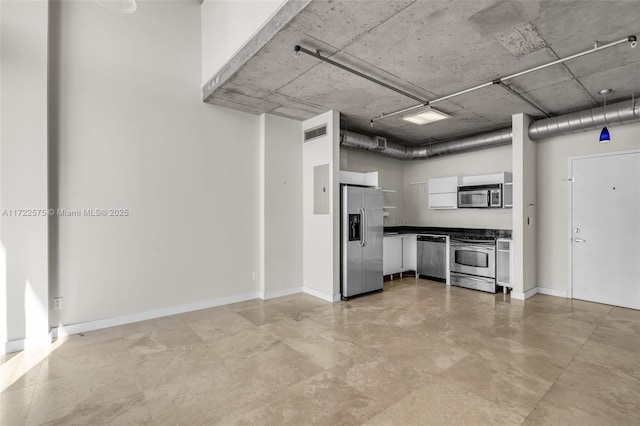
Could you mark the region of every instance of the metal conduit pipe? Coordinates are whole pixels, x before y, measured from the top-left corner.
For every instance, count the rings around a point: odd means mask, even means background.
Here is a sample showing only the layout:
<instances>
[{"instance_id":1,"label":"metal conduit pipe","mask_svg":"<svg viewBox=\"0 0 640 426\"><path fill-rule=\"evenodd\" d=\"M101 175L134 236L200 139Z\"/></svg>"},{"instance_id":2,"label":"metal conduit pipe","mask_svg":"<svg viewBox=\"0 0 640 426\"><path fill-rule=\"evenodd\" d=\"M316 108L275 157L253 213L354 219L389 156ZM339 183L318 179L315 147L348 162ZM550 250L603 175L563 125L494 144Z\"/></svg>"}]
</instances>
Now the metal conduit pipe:
<instances>
[{"instance_id":1,"label":"metal conduit pipe","mask_svg":"<svg viewBox=\"0 0 640 426\"><path fill-rule=\"evenodd\" d=\"M428 146L405 146L390 142L385 149L381 150L374 137L342 129L340 142L341 146L347 148L376 152L389 157L402 160L425 159L500 146L510 144L512 140L512 132L511 127L499 130L438 143ZM640 121L640 104L634 99L613 104L606 106L606 118L604 106L535 121L529 126L529 136L531 140L538 140L551 137L599 129L605 126L612 127Z\"/></svg>"}]
</instances>

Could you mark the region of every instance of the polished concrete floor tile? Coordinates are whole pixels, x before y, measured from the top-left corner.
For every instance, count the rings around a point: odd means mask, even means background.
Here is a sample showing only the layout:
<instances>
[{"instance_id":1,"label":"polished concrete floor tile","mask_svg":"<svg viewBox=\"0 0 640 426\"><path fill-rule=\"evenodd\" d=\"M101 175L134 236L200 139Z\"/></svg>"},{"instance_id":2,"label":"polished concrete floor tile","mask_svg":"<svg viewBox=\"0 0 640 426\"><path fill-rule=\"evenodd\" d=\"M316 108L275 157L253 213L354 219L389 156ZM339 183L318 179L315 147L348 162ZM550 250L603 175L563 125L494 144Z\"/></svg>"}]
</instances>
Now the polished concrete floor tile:
<instances>
[{"instance_id":1,"label":"polished concrete floor tile","mask_svg":"<svg viewBox=\"0 0 640 426\"><path fill-rule=\"evenodd\" d=\"M8 354L0 355L0 366L18 354L19 353L10 353Z\"/></svg>"},{"instance_id":2,"label":"polished concrete floor tile","mask_svg":"<svg viewBox=\"0 0 640 426\"><path fill-rule=\"evenodd\" d=\"M640 381L621 374L616 374L615 370L596 364L575 359L560 376L556 382L557 384L605 402L622 413L639 416L640 412Z\"/></svg>"},{"instance_id":3,"label":"polished concrete floor tile","mask_svg":"<svg viewBox=\"0 0 640 426\"><path fill-rule=\"evenodd\" d=\"M256 326L244 317L233 311L222 309L212 311L210 317L201 317L197 319L184 319L184 322L204 341L216 340L219 336L241 330L254 329Z\"/></svg>"},{"instance_id":4,"label":"polished concrete floor tile","mask_svg":"<svg viewBox=\"0 0 640 426\"><path fill-rule=\"evenodd\" d=\"M567 355L553 354L546 350L522 344L521 342L505 339L501 337L496 337L491 342L491 347L477 352L482 356L488 359L492 359L501 364L509 367L517 369L540 378L549 382L554 382L559 376L573 358L573 355Z\"/></svg>"},{"instance_id":5,"label":"polished concrete floor tile","mask_svg":"<svg viewBox=\"0 0 640 426\"><path fill-rule=\"evenodd\" d=\"M6 391L0 394L0 425L21 425L26 424L27 418L31 404L36 385L36 384L19 388L20 389Z\"/></svg>"},{"instance_id":6,"label":"polished concrete floor tile","mask_svg":"<svg viewBox=\"0 0 640 426\"><path fill-rule=\"evenodd\" d=\"M517 413L524 418L530 413L537 403L550 388L553 382L545 380L540 377L517 368L513 365L505 364L497 361L488 356L479 353L470 355L458 363L454 367L439 375L440 379L451 383L493 403L497 407Z\"/></svg>"},{"instance_id":7,"label":"polished concrete floor tile","mask_svg":"<svg viewBox=\"0 0 640 426\"><path fill-rule=\"evenodd\" d=\"M257 326L290 318L290 314L279 309L274 305L268 305L266 306L261 306L237 311L237 314L241 316L253 324Z\"/></svg>"},{"instance_id":8,"label":"polished concrete floor tile","mask_svg":"<svg viewBox=\"0 0 640 426\"><path fill-rule=\"evenodd\" d=\"M598 398L592 397L562 385L554 384L553 386L528 417L525 425L534 425L538 426L549 425L601 426L606 425L637 425L640 413L631 414L622 412L612 405Z\"/></svg>"},{"instance_id":9,"label":"polished concrete floor tile","mask_svg":"<svg viewBox=\"0 0 640 426\"><path fill-rule=\"evenodd\" d=\"M78 410L49 423L64 425L120 425L153 425L152 416L142 392L139 393L103 403L98 405L90 405L86 408Z\"/></svg>"},{"instance_id":10,"label":"polished concrete floor tile","mask_svg":"<svg viewBox=\"0 0 640 426\"><path fill-rule=\"evenodd\" d=\"M391 405L417 389L431 381L433 377L424 370L402 360L376 355L366 357L362 357L337 367L331 371L334 375L365 395L378 405L386 407Z\"/></svg>"},{"instance_id":11,"label":"polished concrete floor tile","mask_svg":"<svg viewBox=\"0 0 640 426\"><path fill-rule=\"evenodd\" d=\"M163 330L177 328L182 325L178 318L174 316L168 316L134 323L121 326L121 329L124 337L133 336L137 336L156 330Z\"/></svg>"},{"instance_id":12,"label":"polished concrete floor tile","mask_svg":"<svg viewBox=\"0 0 640 426\"><path fill-rule=\"evenodd\" d=\"M640 381L640 352L629 351L624 349L616 348L590 340L585 344L580 352L576 356L574 360L597 365L598 367L607 369L613 374L633 379Z\"/></svg>"},{"instance_id":13,"label":"polished concrete floor tile","mask_svg":"<svg viewBox=\"0 0 640 426\"><path fill-rule=\"evenodd\" d=\"M173 328L166 329L162 328L133 334L126 336L124 340L128 350L134 357L161 352L168 349L195 344L204 342L200 336L194 332L192 328L185 324L181 324Z\"/></svg>"},{"instance_id":14,"label":"polished concrete floor tile","mask_svg":"<svg viewBox=\"0 0 640 426\"><path fill-rule=\"evenodd\" d=\"M268 412L270 413L259 422L263 424L284 425L339 425L360 424L373 416L383 408L368 396L360 392L341 379L331 374L320 374L290 387L269 401Z\"/></svg>"},{"instance_id":15,"label":"polished concrete floor tile","mask_svg":"<svg viewBox=\"0 0 640 426\"><path fill-rule=\"evenodd\" d=\"M85 344L78 346L67 346L63 344L59 348L55 350L41 363L39 373L39 380L42 381L83 373L90 373L99 369L121 365L132 362L127 352L128 343L122 339L113 339L111 340L99 341L92 344Z\"/></svg>"},{"instance_id":16,"label":"polished concrete floor tile","mask_svg":"<svg viewBox=\"0 0 640 426\"><path fill-rule=\"evenodd\" d=\"M132 363L96 369L88 374L84 372L51 380L41 381L36 386L29 413L27 424L34 425L60 420L81 411L90 410L98 410L116 400L139 394L142 390Z\"/></svg>"},{"instance_id":17,"label":"polished concrete floor tile","mask_svg":"<svg viewBox=\"0 0 640 426\"><path fill-rule=\"evenodd\" d=\"M386 291L332 304L302 293L275 299L248 301L61 338L45 351L28 351L0 358L0 424L197 424L296 425L305 424L354 425L522 424L535 425L577 424L582 425L636 424L640 411L640 311L537 294L525 302L511 299L509 295L483 293L410 277L385 282Z\"/></svg>"},{"instance_id":18,"label":"polished concrete floor tile","mask_svg":"<svg viewBox=\"0 0 640 426\"><path fill-rule=\"evenodd\" d=\"M388 425L481 425L520 425L524 421L524 417L510 410L506 410L496 405L487 399L478 396L453 383L440 379L435 379L433 382L413 392L365 423L369 426Z\"/></svg>"},{"instance_id":19,"label":"polished concrete floor tile","mask_svg":"<svg viewBox=\"0 0 640 426\"><path fill-rule=\"evenodd\" d=\"M273 345L279 342L279 338L275 335L257 327L237 331L221 335L214 339L206 341L212 354L222 361L231 361L241 359L250 359L257 354L268 349Z\"/></svg>"},{"instance_id":20,"label":"polished concrete floor tile","mask_svg":"<svg viewBox=\"0 0 640 426\"><path fill-rule=\"evenodd\" d=\"M622 320L614 320L610 321L604 321L598 328L590 338L589 340L617 348L636 352L640 354L640 334L636 333L634 325L628 323L632 321Z\"/></svg>"},{"instance_id":21,"label":"polished concrete floor tile","mask_svg":"<svg viewBox=\"0 0 640 426\"><path fill-rule=\"evenodd\" d=\"M121 339L124 335L125 330L130 326L123 326L119 327L113 327L87 332L62 337L57 340L61 343L58 348L64 347L65 350L72 350L81 347L109 341Z\"/></svg>"},{"instance_id":22,"label":"polished concrete floor tile","mask_svg":"<svg viewBox=\"0 0 640 426\"><path fill-rule=\"evenodd\" d=\"M631 320L636 322L640 322L640 310L629 309L627 308L614 307L609 314L609 318L614 319L622 319Z\"/></svg>"},{"instance_id":23,"label":"polished concrete floor tile","mask_svg":"<svg viewBox=\"0 0 640 426\"><path fill-rule=\"evenodd\" d=\"M131 351L131 356L136 373L143 389L150 389L171 382L177 378L213 368L221 362L219 358L215 357L209 347L203 342L195 342L195 343L168 348L159 352L147 352L145 353L137 352L135 346Z\"/></svg>"},{"instance_id":24,"label":"polished concrete floor tile","mask_svg":"<svg viewBox=\"0 0 640 426\"><path fill-rule=\"evenodd\" d=\"M2 387L0 387L0 392L7 392L31 386L37 384L42 366L47 361L46 357L44 361L37 363L31 367L23 365L12 365L16 363L7 364L4 368L10 370L2 376L6 379L6 384ZM23 352L18 355L21 355L25 352Z\"/></svg>"}]
</instances>

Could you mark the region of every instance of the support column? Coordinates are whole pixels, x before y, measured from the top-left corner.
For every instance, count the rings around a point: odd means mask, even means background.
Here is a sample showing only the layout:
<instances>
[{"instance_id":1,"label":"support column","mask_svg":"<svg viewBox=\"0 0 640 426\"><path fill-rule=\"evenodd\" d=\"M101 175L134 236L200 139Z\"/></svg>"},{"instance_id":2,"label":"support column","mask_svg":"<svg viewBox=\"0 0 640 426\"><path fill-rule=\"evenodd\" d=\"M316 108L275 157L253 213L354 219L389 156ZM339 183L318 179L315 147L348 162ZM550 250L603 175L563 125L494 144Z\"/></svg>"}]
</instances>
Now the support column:
<instances>
[{"instance_id":1,"label":"support column","mask_svg":"<svg viewBox=\"0 0 640 426\"><path fill-rule=\"evenodd\" d=\"M330 111L303 122L303 130L317 130L326 127L323 133L303 143L303 283L305 292L328 301L336 301L340 299L340 248L339 244L340 230L340 220L339 152L340 148L339 141L340 118L338 112Z\"/></svg>"},{"instance_id":2,"label":"support column","mask_svg":"<svg viewBox=\"0 0 640 426\"><path fill-rule=\"evenodd\" d=\"M259 292L261 298L266 299L302 292L303 288L302 279L302 196L302 122L266 114L261 114L260 119L260 193L259 243L260 247Z\"/></svg>"},{"instance_id":3,"label":"support column","mask_svg":"<svg viewBox=\"0 0 640 426\"><path fill-rule=\"evenodd\" d=\"M531 118L523 114L512 115L513 147L513 230L512 235L513 243L512 256L514 256L513 267L513 285L512 298L524 300L534 295L537 288L536 273L536 154L534 142L529 139L528 129L531 122Z\"/></svg>"},{"instance_id":4,"label":"support column","mask_svg":"<svg viewBox=\"0 0 640 426\"><path fill-rule=\"evenodd\" d=\"M0 92L0 298L0 352L19 350L49 343L48 252L48 98L49 0L24 1L2 0L0 4Z\"/></svg>"}]
</instances>

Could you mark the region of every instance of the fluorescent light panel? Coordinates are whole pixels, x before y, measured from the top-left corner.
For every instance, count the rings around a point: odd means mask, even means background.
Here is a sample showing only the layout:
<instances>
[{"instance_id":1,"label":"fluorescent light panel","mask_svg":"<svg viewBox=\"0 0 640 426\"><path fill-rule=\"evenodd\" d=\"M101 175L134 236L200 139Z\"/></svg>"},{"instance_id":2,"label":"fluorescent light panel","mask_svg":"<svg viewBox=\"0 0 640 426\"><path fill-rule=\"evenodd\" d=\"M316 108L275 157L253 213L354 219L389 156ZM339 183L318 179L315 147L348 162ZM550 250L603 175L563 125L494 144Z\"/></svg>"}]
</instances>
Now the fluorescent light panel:
<instances>
[{"instance_id":1,"label":"fluorescent light panel","mask_svg":"<svg viewBox=\"0 0 640 426\"><path fill-rule=\"evenodd\" d=\"M437 110L429 107L429 108L421 111L417 113L412 114L402 117L402 121L403 120L419 125L422 125L442 120L449 118L447 114Z\"/></svg>"}]
</instances>

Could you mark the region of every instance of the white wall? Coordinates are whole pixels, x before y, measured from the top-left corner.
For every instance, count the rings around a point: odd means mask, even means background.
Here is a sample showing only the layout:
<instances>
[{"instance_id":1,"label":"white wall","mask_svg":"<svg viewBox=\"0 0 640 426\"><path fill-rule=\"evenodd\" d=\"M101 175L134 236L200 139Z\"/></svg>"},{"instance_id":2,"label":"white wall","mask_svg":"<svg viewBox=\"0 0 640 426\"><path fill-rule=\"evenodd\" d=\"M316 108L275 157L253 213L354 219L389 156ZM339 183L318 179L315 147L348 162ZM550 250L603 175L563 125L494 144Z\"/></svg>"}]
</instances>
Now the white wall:
<instances>
[{"instance_id":1,"label":"white wall","mask_svg":"<svg viewBox=\"0 0 640 426\"><path fill-rule=\"evenodd\" d=\"M537 168L538 230L537 239L538 267L537 266L538 286L564 291L569 289L568 275L569 261L569 202L570 184L562 180L569 177L569 157L591 154L640 149L640 123L618 127L610 127L611 143L598 144L599 130L572 135L551 138L536 142Z\"/></svg>"},{"instance_id":2,"label":"white wall","mask_svg":"<svg viewBox=\"0 0 640 426\"><path fill-rule=\"evenodd\" d=\"M260 226L261 246L260 255L261 265L260 290L262 298L269 298L289 292L300 292L303 284L302 272L302 122L265 114L260 115L260 167L261 171L260 184Z\"/></svg>"},{"instance_id":3,"label":"white wall","mask_svg":"<svg viewBox=\"0 0 640 426\"><path fill-rule=\"evenodd\" d=\"M403 187L405 220L409 225L424 226L474 228L499 229L512 229L512 218L511 209L488 209L484 210L472 209L439 210L433 209L428 209L426 185L409 185L413 182L427 182L432 177L461 176L494 173L505 171L512 171L512 149L509 145L490 149L453 155L427 160L408 161L404 162L404 182Z\"/></svg>"},{"instance_id":4,"label":"white wall","mask_svg":"<svg viewBox=\"0 0 640 426\"><path fill-rule=\"evenodd\" d=\"M221 68L269 19L287 0L204 0L201 5L202 41L202 84L215 75Z\"/></svg>"},{"instance_id":5,"label":"white wall","mask_svg":"<svg viewBox=\"0 0 640 426\"><path fill-rule=\"evenodd\" d=\"M258 187L259 117L220 108L200 102L201 53L200 46L200 5L196 2L168 1L140 2L137 12L128 16L112 13L91 2L71 2L53 3L52 25L54 41L52 46L55 126L52 137L53 163L52 185L59 188L53 201L58 207L69 209L111 208L129 209L129 217L63 217L56 220L57 236L51 247L58 252L59 268L55 275L55 293L64 297L65 307L59 319L64 325L240 295L258 295L258 281L252 279L252 272L258 270Z\"/></svg>"},{"instance_id":6,"label":"white wall","mask_svg":"<svg viewBox=\"0 0 640 426\"><path fill-rule=\"evenodd\" d=\"M4 1L0 2L1 55L0 86L1 95L0 116L0 210L25 209L47 210L47 170L48 18L49 5L47 1ZM35 217L13 216L10 212L0 216L0 332L0 345L8 341L19 341L26 338L26 346L41 344L46 339L48 332L48 218L40 212ZM22 343L12 349L21 348Z\"/></svg>"},{"instance_id":7,"label":"white wall","mask_svg":"<svg viewBox=\"0 0 640 426\"><path fill-rule=\"evenodd\" d=\"M303 281L304 291L328 300L333 300L339 296L339 271L340 267L339 252L339 218L340 214L339 187L339 136L340 120L339 113L335 111L330 111L303 122L303 131L327 123L327 135L303 143ZM329 194L330 205L328 214L314 214L314 167L325 164L329 164L330 173Z\"/></svg>"},{"instance_id":8,"label":"white wall","mask_svg":"<svg viewBox=\"0 0 640 426\"><path fill-rule=\"evenodd\" d=\"M406 220L404 206L404 185L403 181L404 171L404 163L403 161L364 151L358 151L346 149L340 149L340 170L343 170L363 173L373 171L379 171L379 180L378 185L386 189L395 190L395 193L384 193L384 205L397 207L394 209L388 209L389 216L384 218L384 226L395 226L404 225Z\"/></svg>"}]
</instances>

